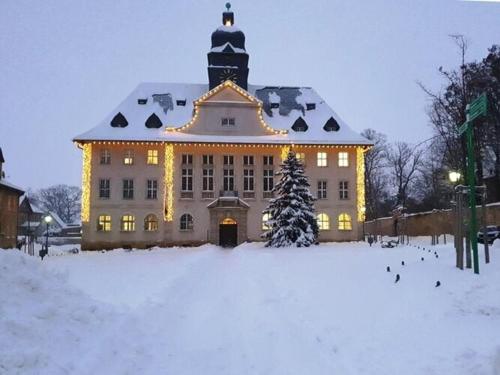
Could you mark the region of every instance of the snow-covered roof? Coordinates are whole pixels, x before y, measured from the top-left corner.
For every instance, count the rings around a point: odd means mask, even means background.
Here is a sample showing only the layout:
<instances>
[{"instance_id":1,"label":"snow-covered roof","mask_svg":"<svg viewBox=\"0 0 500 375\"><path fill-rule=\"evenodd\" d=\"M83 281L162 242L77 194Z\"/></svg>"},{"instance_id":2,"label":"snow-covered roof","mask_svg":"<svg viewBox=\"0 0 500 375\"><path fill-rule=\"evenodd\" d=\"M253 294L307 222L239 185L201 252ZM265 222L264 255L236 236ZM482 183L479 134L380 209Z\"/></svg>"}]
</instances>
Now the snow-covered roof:
<instances>
[{"instance_id":1,"label":"snow-covered roof","mask_svg":"<svg viewBox=\"0 0 500 375\"><path fill-rule=\"evenodd\" d=\"M230 42L226 42L225 44L211 48L210 52L225 52L229 51L235 53L246 53L245 49L234 47Z\"/></svg>"},{"instance_id":2,"label":"snow-covered roof","mask_svg":"<svg viewBox=\"0 0 500 375\"><path fill-rule=\"evenodd\" d=\"M168 132L166 128L183 126L193 118L194 102L208 91L208 84L166 83L142 83L97 126L74 138L75 141L153 141L188 142L247 143L302 144L370 145L373 143L352 130L311 87L288 87L249 85L248 92L261 101L264 121L272 128L278 130L287 130L287 134L266 135L262 136L211 135L193 134L182 132ZM147 128L144 123L154 112L159 118L163 126L159 128ZM129 124L124 127L111 127L111 120L119 113L123 114ZM307 131L294 131L292 127L301 116L307 125ZM325 131L324 126L330 120L339 125L337 131Z\"/></svg>"},{"instance_id":3,"label":"snow-covered roof","mask_svg":"<svg viewBox=\"0 0 500 375\"><path fill-rule=\"evenodd\" d=\"M49 213L50 215L57 224L58 226L62 228L66 228L67 227L66 223L62 220L58 214L52 211L49 211Z\"/></svg>"},{"instance_id":4,"label":"snow-covered roof","mask_svg":"<svg viewBox=\"0 0 500 375\"><path fill-rule=\"evenodd\" d=\"M0 187L2 187L6 188L10 190L13 190L17 192L22 195L24 192L21 188L11 183L4 179L0 179Z\"/></svg>"}]
</instances>

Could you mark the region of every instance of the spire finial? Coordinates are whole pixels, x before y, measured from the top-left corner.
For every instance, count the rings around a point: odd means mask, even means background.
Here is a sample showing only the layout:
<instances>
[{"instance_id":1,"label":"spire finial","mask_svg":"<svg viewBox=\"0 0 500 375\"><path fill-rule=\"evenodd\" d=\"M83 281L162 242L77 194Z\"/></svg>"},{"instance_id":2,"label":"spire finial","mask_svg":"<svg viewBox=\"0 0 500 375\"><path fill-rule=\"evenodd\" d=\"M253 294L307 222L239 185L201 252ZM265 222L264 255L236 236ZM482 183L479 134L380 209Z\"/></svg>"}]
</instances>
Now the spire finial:
<instances>
[{"instance_id":1,"label":"spire finial","mask_svg":"<svg viewBox=\"0 0 500 375\"><path fill-rule=\"evenodd\" d=\"M231 5L228 1L225 5L226 8L229 13L231 6Z\"/></svg>"}]
</instances>

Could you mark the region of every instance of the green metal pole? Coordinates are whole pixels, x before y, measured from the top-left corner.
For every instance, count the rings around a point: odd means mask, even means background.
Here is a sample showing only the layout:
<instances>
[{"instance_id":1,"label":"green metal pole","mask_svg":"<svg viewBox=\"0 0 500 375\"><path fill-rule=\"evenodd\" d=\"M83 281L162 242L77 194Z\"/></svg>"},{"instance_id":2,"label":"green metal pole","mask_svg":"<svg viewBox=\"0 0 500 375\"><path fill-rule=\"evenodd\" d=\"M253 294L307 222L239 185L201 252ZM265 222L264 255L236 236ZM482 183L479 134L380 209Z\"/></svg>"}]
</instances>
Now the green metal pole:
<instances>
[{"instance_id":1,"label":"green metal pole","mask_svg":"<svg viewBox=\"0 0 500 375\"><path fill-rule=\"evenodd\" d=\"M468 123L466 134L467 134L467 174L469 186L469 201L471 217L470 218L470 238L473 256L473 261L474 273L479 274L479 264L477 240L477 220L476 205L475 172L474 146L473 141L473 130L472 123Z\"/></svg>"}]
</instances>

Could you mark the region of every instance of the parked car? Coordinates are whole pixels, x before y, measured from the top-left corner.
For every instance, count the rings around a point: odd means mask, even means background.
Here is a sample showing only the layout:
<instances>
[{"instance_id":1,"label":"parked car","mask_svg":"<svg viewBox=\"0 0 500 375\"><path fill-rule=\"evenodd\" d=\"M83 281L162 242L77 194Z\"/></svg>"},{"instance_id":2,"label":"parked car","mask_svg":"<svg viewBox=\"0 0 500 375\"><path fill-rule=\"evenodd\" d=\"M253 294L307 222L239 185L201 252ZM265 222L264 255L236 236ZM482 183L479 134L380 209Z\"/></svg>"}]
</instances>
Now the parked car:
<instances>
[{"instance_id":1,"label":"parked car","mask_svg":"<svg viewBox=\"0 0 500 375\"><path fill-rule=\"evenodd\" d=\"M495 239L500 238L500 227L498 226L488 226L486 227L487 235L487 239L489 244L493 243ZM481 229L477 234L477 241L480 243L484 243L484 238L483 229Z\"/></svg>"}]
</instances>

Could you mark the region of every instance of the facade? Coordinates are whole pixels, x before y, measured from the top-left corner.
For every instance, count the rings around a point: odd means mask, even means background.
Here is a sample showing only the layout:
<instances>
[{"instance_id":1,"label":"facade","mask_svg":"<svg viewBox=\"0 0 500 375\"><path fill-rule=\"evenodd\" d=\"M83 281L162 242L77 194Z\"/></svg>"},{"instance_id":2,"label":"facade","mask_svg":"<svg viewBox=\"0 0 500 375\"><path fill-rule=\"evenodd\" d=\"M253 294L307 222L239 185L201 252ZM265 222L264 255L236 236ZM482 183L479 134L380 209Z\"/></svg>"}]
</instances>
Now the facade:
<instances>
[{"instance_id":1,"label":"facade","mask_svg":"<svg viewBox=\"0 0 500 375\"><path fill-rule=\"evenodd\" d=\"M291 148L303 162L313 192L318 198L316 205L321 241L344 241L360 239L364 217L364 153L372 144L350 129L313 89L308 87L261 86L248 84L248 55L245 49L245 35L234 26L234 14L228 11L223 13L223 24L212 35L212 47L208 55L208 84L141 83L100 125L73 139L83 152L82 193L82 249L200 244L207 242L231 246L248 240L258 241L265 228L262 212L273 195L272 191L281 161Z\"/></svg>"},{"instance_id":2,"label":"facade","mask_svg":"<svg viewBox=\"0 0 500 375\"><path fill-rule=\"evenodd\" d=\"M17 235L18 215L19 197L23 195L24 191L9 182L4 177L3 168L3 164L5 161L0 147L0 248L13 248L17 246Z\"/></svg>"}]
</instances>

